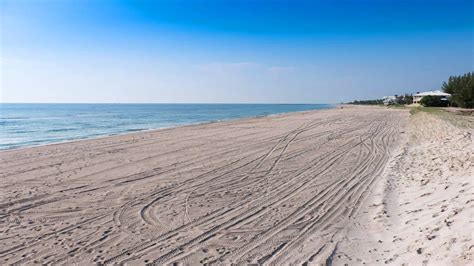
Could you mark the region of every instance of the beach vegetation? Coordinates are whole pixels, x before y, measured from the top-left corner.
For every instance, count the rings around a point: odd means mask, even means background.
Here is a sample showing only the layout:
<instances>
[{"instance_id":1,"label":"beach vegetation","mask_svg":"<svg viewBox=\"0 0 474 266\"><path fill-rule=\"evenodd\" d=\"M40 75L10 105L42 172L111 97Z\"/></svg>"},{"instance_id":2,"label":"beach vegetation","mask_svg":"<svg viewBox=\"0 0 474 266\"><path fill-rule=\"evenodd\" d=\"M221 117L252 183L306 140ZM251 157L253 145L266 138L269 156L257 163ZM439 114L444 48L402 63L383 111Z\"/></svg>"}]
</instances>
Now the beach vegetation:
<instances>
[{"instance_id":1,"label":"beach vegetation","mask_svg":"<svg viewBox=\"0 0 474 266\"><path fill-rule=\"evenodd\" d=\"M413 101L413 96L414 95L405 93L404 95L395 95L396 99L396 104L401 105L411 104Z\"/></svg>"},{"instance_id":2,"label":"beach vegetation","mask_svg":"<svg viewBox=\"0 0 474 266\"><path fill-rule=\"evenodd\" d=\"M452 106L464 108L474 108L474 72L469 72L465 74L458 76L450 76L447 82L442 83L442 87L443 91L452 95L450 100Z\"/></svg>"},{"instance_id":3,"label":"beach vegetation","mask_svg":"<svg viewBox=\"0 0 474 266\"><path fill-rule=\"evenodd\" d=\"M411 108L409 112L411 115L415 115L421 111L420 108L416 107L412 107L414 108Z\"/></svg>"},{"instance_id":4,"label":"beach vegetation","mask_svg":"<svg viewBox=\"0 0 474 266\"><path fill-rule=\"evenodd\" d=\"M420 104L425 107L447 107L449 104L450 103L446 100L441 99L440 97L432 96L425 96L420 100Z\"/></svg>"},{"instance_id":5,"label":"beach vegetation","mask_svg":"<svg viewBox=\"0 0 474 266\"><path fill-rule=\"evenodd\" d=\"M349 104L362 105L383 105L383 99L376 99L372 100L355 100L351 102L349 102Z\"/></svg>"},{"instance_id":6,"label":"beach vegetation","mask_svg":"<svg viewBox=\"0 0 474 266\"><path fill-rule=\"evenodd\" d=\"M450 111L446 108L440 107L425 107L418 106L414 107L410 107L410 113L412 116L417 115L421 113L425 113L427 114L434 115L439 118L444 120L457 127L462 128L470 129L474 128L474 117L470 114L465 113L456 111L457 112Z\"/></svg>"},{"instance_id":7,"label":"beach vegetation","mask_svg":"<svg viewBox=\"0 0 474 266\"><path fill-rule=\"evenodd\" d=\"M411 104L413 100L413 95L411 94L405 94L403 95L398 95L390 96L390 101L387 101L387 96L383 99L360 100L355 100L351 102L347 103L349 104L362 105L385 105L396 106L400 106L408 104Z\"/></svg>"}]
</instances>

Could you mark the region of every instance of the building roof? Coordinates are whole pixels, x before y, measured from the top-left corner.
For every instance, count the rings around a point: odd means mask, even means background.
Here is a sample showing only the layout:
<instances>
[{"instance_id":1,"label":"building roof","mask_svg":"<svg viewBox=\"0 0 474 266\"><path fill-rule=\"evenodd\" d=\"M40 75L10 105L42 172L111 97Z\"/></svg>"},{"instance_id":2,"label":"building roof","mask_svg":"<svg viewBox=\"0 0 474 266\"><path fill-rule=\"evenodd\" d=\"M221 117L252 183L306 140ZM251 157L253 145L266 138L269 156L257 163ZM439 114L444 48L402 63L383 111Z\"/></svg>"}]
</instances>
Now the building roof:
<instances>
[{"instance_id":1,"label":"building roof","mask_svg":"<svg viewBox=\"0 0 474 266\"><path fill-rule=\"evenodd\" d=\"M451 94L445 93L439 90L437 90L435 91L422 92L420 93L414 94L414 96L451 96Z\"/></svg>"}]
</instances>

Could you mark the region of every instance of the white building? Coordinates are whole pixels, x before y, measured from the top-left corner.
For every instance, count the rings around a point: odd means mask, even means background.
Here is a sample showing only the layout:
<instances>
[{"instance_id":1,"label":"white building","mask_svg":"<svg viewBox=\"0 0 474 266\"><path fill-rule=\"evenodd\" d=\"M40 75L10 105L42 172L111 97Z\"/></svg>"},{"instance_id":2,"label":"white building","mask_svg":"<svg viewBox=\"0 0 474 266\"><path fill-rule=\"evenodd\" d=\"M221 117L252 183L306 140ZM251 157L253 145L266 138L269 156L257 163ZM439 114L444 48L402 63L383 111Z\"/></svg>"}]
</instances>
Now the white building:
<instances>
[{"instance_id":1,"label":"white building","mask_svg":"<svg viewBox=\"0 0 474 266\"><path fill-rule=\"evenodd\" d=\"M384 95L383 100L384 105L388 105L395 104L397 100L397 97L395 96L385 96Z\"/></svg>"},{"instance_id":2,"label":"white building","mask_svg":"<svg viewBox=\"0 0 474 266\"><path fill-rule=\"evenodd\" d=\"M440 97L442 101L443 100L448 100L448 98L452 95L438 90L435 91L431 91L418 93L413 95L413 102L414 104L418 104L423 97L427 96Z\"/></svg>"}]
</instances>

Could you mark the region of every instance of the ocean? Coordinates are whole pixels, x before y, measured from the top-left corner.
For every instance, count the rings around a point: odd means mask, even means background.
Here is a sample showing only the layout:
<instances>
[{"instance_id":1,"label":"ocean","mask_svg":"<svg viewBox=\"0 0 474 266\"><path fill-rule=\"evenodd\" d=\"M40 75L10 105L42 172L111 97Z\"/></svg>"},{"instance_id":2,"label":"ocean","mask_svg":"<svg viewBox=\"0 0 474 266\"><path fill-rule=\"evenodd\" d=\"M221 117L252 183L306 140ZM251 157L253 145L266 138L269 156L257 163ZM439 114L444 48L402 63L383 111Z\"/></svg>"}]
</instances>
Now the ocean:
<instances>
[{"instance_id":1,"label":"ocean","mask_svg":"<svg viewBox=\"0 0 474 266\"><path fill-rule=\"evenodd\" d=\"M166 128L215 121L219 121L291 112L333 108L333 105L323 104L6 104L2 103L0 107L0 150L40 145L75 140L128 133L137 131Z\"/></svg>"}]
</instances>

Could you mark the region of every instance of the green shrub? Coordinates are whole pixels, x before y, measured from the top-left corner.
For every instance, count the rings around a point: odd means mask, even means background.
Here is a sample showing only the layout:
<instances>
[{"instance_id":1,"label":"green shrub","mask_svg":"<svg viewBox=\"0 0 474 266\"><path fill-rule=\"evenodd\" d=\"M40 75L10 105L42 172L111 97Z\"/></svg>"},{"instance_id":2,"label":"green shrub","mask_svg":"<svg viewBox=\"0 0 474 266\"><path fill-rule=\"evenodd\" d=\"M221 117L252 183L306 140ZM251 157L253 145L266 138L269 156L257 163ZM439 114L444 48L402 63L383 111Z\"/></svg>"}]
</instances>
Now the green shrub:
<instances>
[{"instance_id":1,"label":"green shrub","mask_svg":"<svg viewBox=\"0 0 474 266\"><path fill-rule=\"evenodd\" d=\"M420 104L425 107L447 107L448 105L448 101L444 100L440 100L442 99L440 97L430 96L425 96L420 100Z\"/></svg>"}]
</instances>

